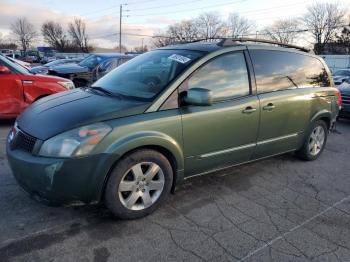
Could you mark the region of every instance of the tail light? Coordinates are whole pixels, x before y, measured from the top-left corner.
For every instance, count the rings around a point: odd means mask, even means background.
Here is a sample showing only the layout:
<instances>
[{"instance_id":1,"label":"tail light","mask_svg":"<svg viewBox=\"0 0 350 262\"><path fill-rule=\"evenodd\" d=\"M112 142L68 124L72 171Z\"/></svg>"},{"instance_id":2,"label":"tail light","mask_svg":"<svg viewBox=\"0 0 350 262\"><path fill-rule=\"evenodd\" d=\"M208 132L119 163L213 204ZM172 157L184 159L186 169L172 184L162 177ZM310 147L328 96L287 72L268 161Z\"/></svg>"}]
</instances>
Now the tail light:
<instances>
[{"instance_id":1,"label":"tail light","mask_svg":"<svg viewBox=\"0 0 350 262\"><path fill-rule=\"evenodd\" d=\"M337 103L340 108L342 104L342 99L341 94L339 90L337 90L336 93L337 99Z\"/></svg>"}]
</instances>

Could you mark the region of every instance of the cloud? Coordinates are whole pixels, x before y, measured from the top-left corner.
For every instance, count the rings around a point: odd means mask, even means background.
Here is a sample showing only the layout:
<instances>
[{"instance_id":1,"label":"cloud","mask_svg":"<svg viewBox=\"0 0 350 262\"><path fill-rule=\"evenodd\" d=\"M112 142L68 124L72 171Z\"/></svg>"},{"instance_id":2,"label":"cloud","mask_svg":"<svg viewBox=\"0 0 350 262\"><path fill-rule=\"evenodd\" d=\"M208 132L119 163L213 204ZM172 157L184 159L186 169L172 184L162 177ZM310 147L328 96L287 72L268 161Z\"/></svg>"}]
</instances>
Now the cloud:
<instances>
[{"instance_id":1,"label":"cloud","mask_svg":"<svg viewBox=\"0 0 350 262\"><path fill-rule=\"evenodd\" d=\"M40 32L40 28L43 22L50 20L58 22L66 28L68 23L76 17L82 18L86 23L87 32L92 43L96 46L108 48L116 47L119 43L119 37L117 34L119 31L119 19L115 16L107 15L102 17L94 18L75 16L65 14L65 13L42 7L23 2L19 3L14 3L2 0L1 2L0 15L0 32L5 38L14 39L10 31L11 24L15 22L18 17L26 17L35 27L39 34ZM122 43L124 45L130 48L141 45L143 40L143 44L151 45L152 39L148 35L150 36L160 28L158 27L154 27L154 21L146 21L146 23L140 24L127 24L127 20L123 27ZM164 19L165 20L157 23L159 24L166 23L173 20ZM43 40L40 37L37 44L44 44Z\"/></svg>"}]
</instances>

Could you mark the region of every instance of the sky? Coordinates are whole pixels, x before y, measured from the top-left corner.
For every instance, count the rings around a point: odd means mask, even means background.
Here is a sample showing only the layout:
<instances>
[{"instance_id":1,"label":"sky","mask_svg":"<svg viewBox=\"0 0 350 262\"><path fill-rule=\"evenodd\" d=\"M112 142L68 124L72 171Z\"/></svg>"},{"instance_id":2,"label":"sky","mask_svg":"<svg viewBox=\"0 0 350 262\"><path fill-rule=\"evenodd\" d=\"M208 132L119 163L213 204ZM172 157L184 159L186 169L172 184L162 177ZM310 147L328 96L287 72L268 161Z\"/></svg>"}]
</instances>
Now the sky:
<instances>
[{"instance_id":1,"label":"sky","mask_svg":"<svg viewBox=\"0 0 350 262\"><path fill-rule=\"evenodd\" d=\"M305 12L308 5L312 4L314 0L290 0L286 1L274 0L178 0L96 0L0 0L0 33L3 37L12 38L10 26L18 17L25 16L35 27L38 32L42 23L48 20L54 20L65 26L76 17L83 18L87 25L87 32L94 46L111 48L117 46L119 37L115 33L119 32L119 13L120 5L123 4L122 32L126 33L122 35L122 43L130 47L141 46L141 43L151 45L152 41L151 35L173 23L197 17L200 13L213 11L218 12L222 19L226 19L230 13L237 12L242 16L256 21L256 27L253 31L258 31L279 19L301 17ZM350 11L350 0L320 0L316 2L325 2L336 3ZM44 43L39 40L39 45Z\"/></svg>"}]
</instances>

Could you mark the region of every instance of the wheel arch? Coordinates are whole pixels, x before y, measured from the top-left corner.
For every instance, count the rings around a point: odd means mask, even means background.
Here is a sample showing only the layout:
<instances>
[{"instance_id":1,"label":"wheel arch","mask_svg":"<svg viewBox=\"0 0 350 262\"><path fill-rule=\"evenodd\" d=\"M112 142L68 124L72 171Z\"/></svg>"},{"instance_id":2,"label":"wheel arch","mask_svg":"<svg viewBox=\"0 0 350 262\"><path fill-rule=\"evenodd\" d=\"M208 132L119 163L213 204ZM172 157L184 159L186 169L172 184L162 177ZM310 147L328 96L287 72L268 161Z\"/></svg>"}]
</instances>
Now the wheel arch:
<instances>
[{"instance_id":1,"label":"wheel arch","mask_svg":"<svg viewBox=\"0 0 350 262\"><path fill-rule=\"evenodd\" d=\"M111 162L112 164L109 169L107 173L104 177L102 186L98 192L100 201L102 200L107 183L111 173L117 164L122 158L127 156L138 150L147 149L154 150L164 155L168 160L173 170L173 176L172 192L174 192L176 185L182 181L183 177L184 161L182 149L180 145L173 139L165 134L161 134L157 132L150 132L146 134L142 132L144 134L136 134L129 137L125 138L110 145L107 151L112 157Z\"/></svg>"},{"instance_id":2,"label":"wheel arch","mask_svg":"<svg viewBox=\"0 0 350 262\"><path fill-rule=\"evenodd\" d=\"M330 129L331 125L332 113L327 110L321 110L313 116L310 122L311 123L316 122L314 121L320 120L324 121L327 125L328 129Z\"/></svg>"}]
</instances>

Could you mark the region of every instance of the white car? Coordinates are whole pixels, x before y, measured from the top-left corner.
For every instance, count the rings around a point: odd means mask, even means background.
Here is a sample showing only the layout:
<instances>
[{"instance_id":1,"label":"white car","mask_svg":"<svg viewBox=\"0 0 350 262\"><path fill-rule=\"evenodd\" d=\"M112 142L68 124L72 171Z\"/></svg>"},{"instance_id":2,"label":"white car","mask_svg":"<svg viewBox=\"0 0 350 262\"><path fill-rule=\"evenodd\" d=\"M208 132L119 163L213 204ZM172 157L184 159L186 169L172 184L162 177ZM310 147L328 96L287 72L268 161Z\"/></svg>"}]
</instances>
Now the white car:
<instances>
[{"instance_id":1,"label":"white car","mask_svg":"<svg viewBox=\"0 0 350 262\"><path fill-rule=\"evenodd\" d=\"M27 62L22 61L8 56L6 56L9 60L17 64L21 65L21 66L26 68L29 69L31 68L31 64Z\"/></svg>"}]
</instances>

